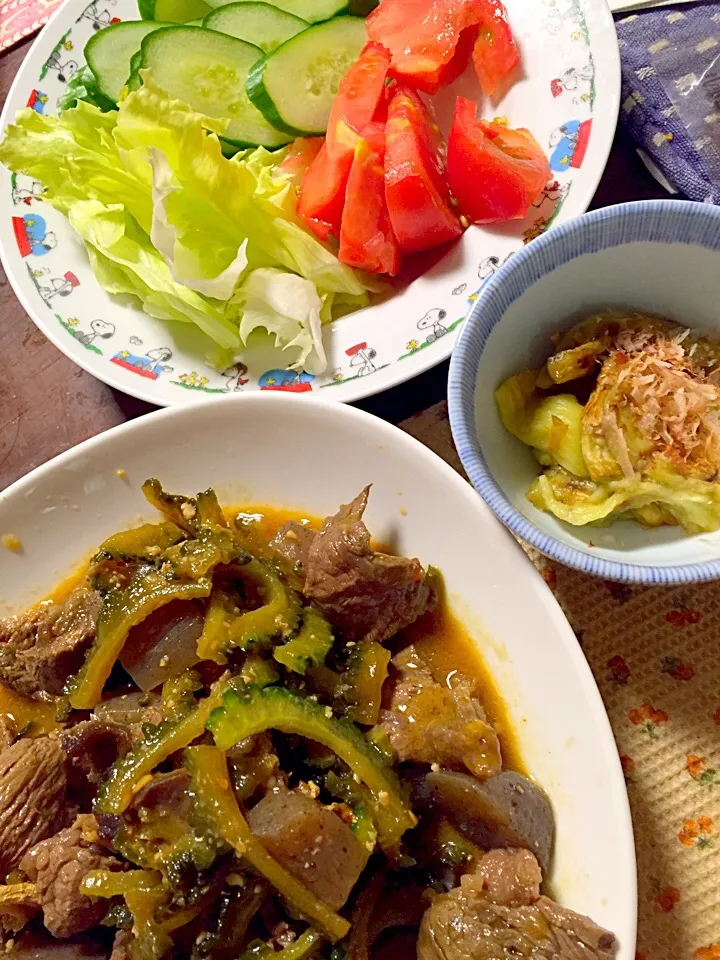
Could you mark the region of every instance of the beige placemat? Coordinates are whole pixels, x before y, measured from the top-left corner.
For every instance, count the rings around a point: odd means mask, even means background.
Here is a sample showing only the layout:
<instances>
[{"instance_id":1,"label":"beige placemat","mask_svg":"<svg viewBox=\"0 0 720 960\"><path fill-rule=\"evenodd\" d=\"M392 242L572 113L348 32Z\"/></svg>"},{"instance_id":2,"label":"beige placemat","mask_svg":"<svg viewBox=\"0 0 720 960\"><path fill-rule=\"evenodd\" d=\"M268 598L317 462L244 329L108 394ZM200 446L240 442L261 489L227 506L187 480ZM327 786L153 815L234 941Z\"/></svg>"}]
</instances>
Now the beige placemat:
<instances>
[{"instance_id":1,"label":"beige placemat","mask_svg":"<svg viewBox=\"0 0 720 960\"><path fill-rule=\"evenodd\" d=\"M679 588L640 588L603 582L551 563L531 551L531 557L558 599L588 659L608 712L626 775L638 853L639 927L637 960L720 960L720 583ZM446 405L442 403L400 425L462 472L451 438Z\"/></svg>"}]
</instances>

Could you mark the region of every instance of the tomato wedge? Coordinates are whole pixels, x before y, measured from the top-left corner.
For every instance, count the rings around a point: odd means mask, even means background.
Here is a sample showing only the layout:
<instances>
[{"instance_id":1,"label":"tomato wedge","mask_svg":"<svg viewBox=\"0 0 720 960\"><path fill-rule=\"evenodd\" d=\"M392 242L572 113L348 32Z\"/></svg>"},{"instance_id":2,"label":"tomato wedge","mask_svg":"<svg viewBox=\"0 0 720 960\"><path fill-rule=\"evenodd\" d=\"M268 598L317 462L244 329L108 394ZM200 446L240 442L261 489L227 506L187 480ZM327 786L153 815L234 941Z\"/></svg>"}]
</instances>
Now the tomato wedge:
<instances>
[{"instance_id":1,"label":"tomato wedge","mask_svg":"<svg viewBox=\"0 0 720 960\"><path fill-rule=\"evenodd\" d=\"M459 236L464 230L452 205L445 175L445 147L437 125L418 95L412 90L400 88L394 95L389 106L386 128L385 179L385 193L392 227L402 253L411 253L436 247Z\"/></svg>"},{"instance_id":2,"label":"tomato wedge","mask_svg":"<svg viewBox=\"0 0 720 960\"><path fill-rule=\"evenodd\" d=\"M429 94L435 94L442 88L447 86L463 74L469 62L478 34L478 27L468 27L461 32L454 54L448 62L433 72L415 76L411 79L413 87Z\"/></svg>"},{"instance_id":3,"label":"tomato wedge","mask_svg":"<svg viewBox=\"0 0 720 960\"><path fill-rule=\"evenodd\" d=\"M520 63L520 56L514 41L504 5L498 0L483 0L485 11L473 50L473 64L482 88L486 94L492 95L503 80L511 74Z\"/></svg>"},{"instance_id":4,"label":"tomato wedge","mask_svg":"<svg viewBox=\"0 0 720 960\"><path fill-rule=\"evenodd\" d=\"M364 47L358 59L350 68L342 79L331 110L325 142L302 179L298 208L298 215L319 238L326 241L330 234L339 235L345 190L359 133L370 123L383 96L386 78L390 64L390 54L382 45L370 42Z\"/></svg>"},{"instance_id":5,"label":"tomato wedge","mask_svg":"<svg viewBox=\"0 0 720 960\"><path fill-rule=\"evenodd\" d=\"M309 138L297 137L288 148L288 153L278 166L278 171L290 177L295 186L299 186L305 173L318 154L324 142L324 137L313 137Z\"/></svg>"},{"instance_id":6,"label":"tomato wedge","mask_svg":"<svg viewBox=\"0 0 720 960\"><path fill-rule=\"evenodd\" d=\"M401 259L399 248L392 229L385 196L384 167L385 134L383 123L371 123L363 132L356 145L352 165L347 184L345 202L342 219L338 257L342 262L370 273L386 273L393 276L399 271Z\"/></svg>"},{"instance_id":7,"label":"tomato wedge","mask_svg":"<svg viewBox=\"0 0 720 960\"><path fill-rule=\"evenodd\" d=\"M401 79L432 92L433 85L437 83L438 71L452 59L462 31L479 23L479 13L476 0L384 0L366 20L369 39L382 43L391 52L393 72Z\"/></svg>"},{"instance_id":8,"label":"tomato wedge","mask_svg":"<svg viewBox=\"0 0 720 960\"><path fill-rule=\"evenodd\" d=\"M450 187L464 215L476 223L490 223L525 217L531 204L537 200L550 177L549 165L541 147L527 129L521 128L514 130L497 123L476 119L477 106L474 102L458 96L448 146L447 174Z\"/></svg>"},{"instance_id":9,"label":"tomato wedge","mask_svg":"<svg viewBox=\"0 0 720 960\"><path fill-rule=\"evenodd\" d=\"M368 36L388 48L392 55L392 69L394 74L412 86L433 93L456 78L464 69L470 53L463 48L461 41L474 40L473 31L479 31L473 52L475 68L484 90L490 94L519 63L519 55L513 40L504 5L499 0L382 0L380 5L367 19Z\"/></svg>"},{"instance_id":10,"label":"tomato wedge","mask_svg":"<svg viewBox=\"0 0 720 960\"><path fill-rule=\"evenodd\" d=\"M326 140L315 158L303 177L300 185L297 210L298 215L313 233L324 242L328 241L331 234L335 232L341 217L345 186L354 148L355 138L348 146L349 163L344 151L338 155L330 153Z\"/></svg>"}]
</instances>

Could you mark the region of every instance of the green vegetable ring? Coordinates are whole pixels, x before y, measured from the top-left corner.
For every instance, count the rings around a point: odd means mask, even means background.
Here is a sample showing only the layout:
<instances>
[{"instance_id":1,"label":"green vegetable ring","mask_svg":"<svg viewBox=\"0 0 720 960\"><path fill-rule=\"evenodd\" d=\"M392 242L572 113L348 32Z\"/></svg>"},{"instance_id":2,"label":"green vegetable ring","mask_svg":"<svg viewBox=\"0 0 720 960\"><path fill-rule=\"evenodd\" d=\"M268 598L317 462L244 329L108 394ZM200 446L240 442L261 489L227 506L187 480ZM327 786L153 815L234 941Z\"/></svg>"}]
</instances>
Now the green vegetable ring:
<instances>
[{"instance_id":1,"label":"green vegetable ring","mask_svg":"<svg viewBox=\"0 0 720 960\"><path fill-rule=\"evenodd\" d=\"M251 735L271 729L301 736L322 744L332 750L347 764L358 779L367 786L372 800L372 816L378 830L378 841L384 849L396 847L403 833L415 825L416 819L401 795L399 783L394 773L387 767L381 754L352 722L332 716L331 710L315 701L280 687L259 688L252 686L240 688L233 686L223 694L222 705L211 713L207 725L220 749L226 750Z\"/></svg>"}]
</instances>

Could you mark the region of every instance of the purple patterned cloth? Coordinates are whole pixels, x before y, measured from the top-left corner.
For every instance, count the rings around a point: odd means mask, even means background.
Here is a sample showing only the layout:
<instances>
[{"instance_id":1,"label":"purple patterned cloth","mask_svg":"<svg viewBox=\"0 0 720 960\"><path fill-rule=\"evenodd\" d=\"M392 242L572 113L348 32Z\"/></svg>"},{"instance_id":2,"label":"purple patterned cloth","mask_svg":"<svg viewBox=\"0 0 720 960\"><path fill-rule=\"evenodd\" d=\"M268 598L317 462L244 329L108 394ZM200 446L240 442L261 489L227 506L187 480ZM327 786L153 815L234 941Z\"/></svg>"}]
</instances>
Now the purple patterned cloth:
<instances>
[{"instance_id":1,"label":"purple patterned cloth","mask_svg":"<svg viewBox=\"0 0 720 960\"><path fill-rule=\"evenodd\" d=\"M720 205L720 3L706 3L691 6L665 7L623 17L616 24L622 64L621 120L638 146L660 170L670 184L690 199Z\"/></svg>"}]
</instances>

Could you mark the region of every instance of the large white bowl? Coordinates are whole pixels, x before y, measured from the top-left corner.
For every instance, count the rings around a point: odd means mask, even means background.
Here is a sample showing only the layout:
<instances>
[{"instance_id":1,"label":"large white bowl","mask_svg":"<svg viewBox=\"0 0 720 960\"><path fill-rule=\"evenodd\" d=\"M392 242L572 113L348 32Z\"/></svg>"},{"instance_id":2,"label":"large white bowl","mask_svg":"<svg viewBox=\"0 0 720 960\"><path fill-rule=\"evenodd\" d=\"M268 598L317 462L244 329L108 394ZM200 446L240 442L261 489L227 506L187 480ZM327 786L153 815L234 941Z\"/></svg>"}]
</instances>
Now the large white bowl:
<instances>
[{"instance_id":1,"label":"large white bowl","mask_svg":"<svg viewBox=\"0 0 720 960\"><path fill-rule=\"evenodd\" d=\"M529 770L547 790L554 804L558 828L552 885L561 901L613 930L621 940L618 960L633 960L635 947L636 895L634 847L626 791L614 740L596 685L572 631L550 591L520 549L470 487L457 473L416 440L370 415L341 404L303 402L302 398L259 394L173 408L121 426L83 444L34 471L0 495L0 532L20 536L25 552L16 556L0 549L1 596L13 610L40 598L111 532L153 515L139 490L143 479L157 475L170 490L194 492L213 484L224 502L277 505L323 516L353 497L365 483L374 483L367 518L373 535L443 571L453 608L472 633L506 699Z\"/></svg>"},{"instance_id":2,"label":"large white bowl","mask_svg":"<svg viewBox=\"0 0 720 960\"><path fill-rule=\"evenodd\" d=\"M608 307L628 307L665 316L720 338L720 208L681 200L653 200L624 204L597 210L562 225L533 242L500 269L471 314L452 359L449 380L450 421L457 449L470 479L501 520L520 537L550 557L589 574L612 580L651 584L698 582L720 578L720 532L689 537L677 526L649 530L629 520L606 527L572 526L534 507L525 495L540 469L530 449L502 428L493 392L505 378L527 367L540 367L550 352L552 335L571 326L576 320Z\"/></svg>"}]
</instances>

